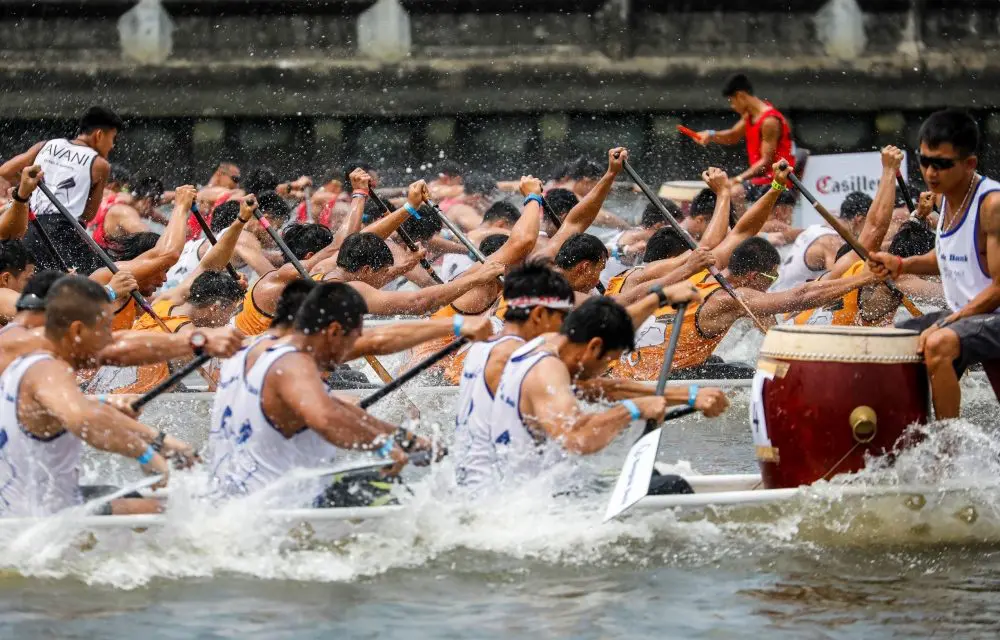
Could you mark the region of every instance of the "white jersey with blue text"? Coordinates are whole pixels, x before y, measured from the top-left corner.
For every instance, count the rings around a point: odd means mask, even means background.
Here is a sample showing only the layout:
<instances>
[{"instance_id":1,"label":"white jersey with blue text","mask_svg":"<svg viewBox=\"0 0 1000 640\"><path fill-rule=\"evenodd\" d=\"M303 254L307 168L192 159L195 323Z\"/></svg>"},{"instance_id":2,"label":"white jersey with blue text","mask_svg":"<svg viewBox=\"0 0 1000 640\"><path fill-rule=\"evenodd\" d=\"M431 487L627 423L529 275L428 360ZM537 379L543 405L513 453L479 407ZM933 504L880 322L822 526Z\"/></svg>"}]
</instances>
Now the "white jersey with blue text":
<instances>
[{"instance_id":1,"label":"white jersey with blue text","mask_svg":"<svg viewBox=\"0 0 1000 640\"><path fill-rule=\"evenodd\" d=\"M82 441L70 432L63 430L49 437L42 437L28 432L18 418L19 387L26 372L38 362L51 359L51 354L35 353L22 356L10 364L0 377L0 475L0 516L46 516L82 502L78 481Z\"/></svg>"},{"instance_id":2,"label":"white jersey with blue text","mask_svg":"<svg viewBox=\"0 0 1000 640\"><path fill-rule=\"evenodd\" d=\"M960 213L961 217L947 232L942 227L951 204L945 199L942 203L942 213L939 217L937 232L936 254L946 301L952 311L957 311L964 307L972 299L992 283L987 266L979 260L979 244L980 216L983 201L987 195L1000 190L1000 182L982 176L970 200L967 210ZM1000 313L1000 307L993 312Z\"/></svg>"},{"instance_id":3,"label":"white jersey with blue text","mask_svg":"<svg viewBox=\"0 0 1000 640\"><path fill-rule=\"evenodd\" d=\"M200 235L197 239L186 241L178 260L166 273L166 280L162 288L164 290L170 289L178 286L197 268L200 261L199 251L202 245L208 241Z\"/></svg>"},{"instance_id":4,"label":"white jersey with blue text","mask_svg":"<svg viewBox=\"0 0 1000 640\"><path fill-rule=\"evenodd\" d=\"M547 357L556 357L550 351L540 349L545 337L540 336L516 350L511 356L501 376L490 417L490 438L494 448L495 465L501 479L536 476L546 465L539 446L545 442L544 434L534 434L528 429L520 410L520 404L525 378L536 364Z\"/></svg>"},{"instance_id":5,"label":"white jersey with blue text","mask_svg":"<svg viewBox=\"0 0 1000 640\"><path fill-rule=\"evenodd\" d=\"M210 457L208 463L217 492L227 496L247 495L259 490L293 469L317 467L333 457L335 448L316 432L305 426L288 438L273 425L264 412L262 404L262 388L268 372L280 359L297 350L289 344L269 347L245 374L232 378L233 368L227 367L225 373L232 384L223 389L221 383L214 402L210 430L214 432L214 443L223 443Z\"/></svg>"},{"instance_id":6,"label":"white jersey with blue text","mask_svg":"<svg viewBox=\"0 0 1000 640\"><path fill-rule=\"evenodd\" d=\"M488 483L495 475L494 451L490 428L494 398L486 384L485 371L492 350L501 343L513 340L524 343L518 336L501 336L490 340L473 344L467 352L459 385L458 408L456 415L456 432L453 450L456 460L456 477L458 484L474 489Z\"/></svg>"},{"instance_id":7,"label":"white jersey with blue text","mask_svg":"<svg viewBox=\"0 0 1000 640\"><path fill-rule=\"evenodd\" d=\"M66 139L54 139L46 142L36 156L35 164L39 165L44 174L44 182L58 199L74 217L78 218L84 213L92 184L91 167L99 152L88 146L74 143ZM60 213L40 189L35 189L30 198L29 208L38 216Z\"/></svg>"}]
</instances>

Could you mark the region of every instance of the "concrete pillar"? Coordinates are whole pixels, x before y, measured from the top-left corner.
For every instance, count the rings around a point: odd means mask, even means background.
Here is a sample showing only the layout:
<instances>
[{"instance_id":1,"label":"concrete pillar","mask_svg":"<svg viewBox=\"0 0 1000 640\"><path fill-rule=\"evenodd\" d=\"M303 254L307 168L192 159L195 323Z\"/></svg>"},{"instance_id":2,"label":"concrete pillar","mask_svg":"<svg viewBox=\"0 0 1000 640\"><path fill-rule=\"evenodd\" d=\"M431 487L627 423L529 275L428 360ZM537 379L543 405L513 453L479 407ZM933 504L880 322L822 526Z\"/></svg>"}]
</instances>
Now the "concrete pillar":
<instances>
[{"instance_id":1,"label":"concrete pillar","mask_svg":"<svg viewBox=\"0 0 1000 640\"><path fill-rule=\"evenodd\" d=\"M364 56L389 61L403 58L409 55L411 47L410 21L407 13L397 0L380 0L359 16L357 30L358 52Z\"/></svg>"}]
</instances>

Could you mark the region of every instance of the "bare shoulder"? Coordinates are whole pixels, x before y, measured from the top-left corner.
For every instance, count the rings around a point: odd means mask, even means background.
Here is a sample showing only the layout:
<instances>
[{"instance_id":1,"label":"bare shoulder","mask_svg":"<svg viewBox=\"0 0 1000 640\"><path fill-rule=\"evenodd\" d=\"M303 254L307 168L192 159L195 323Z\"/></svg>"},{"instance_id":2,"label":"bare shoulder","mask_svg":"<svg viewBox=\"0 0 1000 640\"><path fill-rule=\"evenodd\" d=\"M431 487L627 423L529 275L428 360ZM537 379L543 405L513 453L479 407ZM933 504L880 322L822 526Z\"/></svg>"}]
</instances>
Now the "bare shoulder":
<instances>
[{"instance_id":1,"label":"bare shoulder","mask_svg":"<svg viewBox=\"0 0 1000 640\"><path fill-rule=\"evenodd\" d=\"M995 191L985 195L981 203L981 223L984 231L991 234L1000 234L1000 191Z\"/></svg>"}]
</instances>

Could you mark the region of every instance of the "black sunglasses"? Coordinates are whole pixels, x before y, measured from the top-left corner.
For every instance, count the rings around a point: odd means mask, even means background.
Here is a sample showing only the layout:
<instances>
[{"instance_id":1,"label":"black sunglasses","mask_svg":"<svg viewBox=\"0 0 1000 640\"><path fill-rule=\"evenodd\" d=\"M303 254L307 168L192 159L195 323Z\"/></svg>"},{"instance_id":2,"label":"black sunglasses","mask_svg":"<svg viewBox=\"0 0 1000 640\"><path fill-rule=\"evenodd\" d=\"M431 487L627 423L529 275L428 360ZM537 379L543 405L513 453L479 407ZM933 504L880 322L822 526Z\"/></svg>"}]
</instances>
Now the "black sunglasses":
<instances>
[{"instance_id":1,"label":"black sunglasses","mask_svg":"<svg viewBox=\"0 0 1000 640\"><path fill-rule=\"evenodd\" d=\"M239 184L241 175L237 174L235 175L230 175L229 177L233 182L235 184Z\"/></svg>"},{"instance_id":2,"label":"black sunglasses","mask_svg":"<svg viewBox=\"0 0 1000 640\"><path fill-rule=\"evenodd\" d=\"M958 159L954 158L932 157L920 154L918 157L921 167L925 168L930 168L932 167L939 170L946 170L954 167Z\"/></svg>"}]
</instances>

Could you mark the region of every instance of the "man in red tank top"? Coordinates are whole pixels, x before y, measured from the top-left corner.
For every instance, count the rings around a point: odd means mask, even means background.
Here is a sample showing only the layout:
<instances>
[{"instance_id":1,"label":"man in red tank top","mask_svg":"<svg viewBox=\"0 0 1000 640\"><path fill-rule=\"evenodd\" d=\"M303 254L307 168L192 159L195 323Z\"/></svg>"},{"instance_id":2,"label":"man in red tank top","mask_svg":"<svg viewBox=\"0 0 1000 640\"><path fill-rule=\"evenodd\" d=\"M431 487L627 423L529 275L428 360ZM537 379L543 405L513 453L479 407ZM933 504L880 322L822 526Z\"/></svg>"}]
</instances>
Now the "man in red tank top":
<instances>
[{"instance_id":1,"label":"man in red tank top","mask_svg":"<svg viewBox=\"0 0 1000 640\"><path fill-rule=\"evenodd\" d=\"M745 138L750 167L732 178L734 192L743 191L749 200L755 200L760 193L766 192L772 180L772 165L783 158L794 168L795 160L792 149L791 128L785 116L770 104L754 95L752 85L745 74L737 74L728 80L722 92L729 101L732 109L742 117L732 128L722 131L706 130L698 133L700 144L705 145L711 142L727 145L736 144Z\"/></svg>"}]
</instances>

